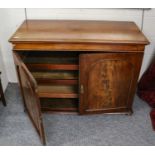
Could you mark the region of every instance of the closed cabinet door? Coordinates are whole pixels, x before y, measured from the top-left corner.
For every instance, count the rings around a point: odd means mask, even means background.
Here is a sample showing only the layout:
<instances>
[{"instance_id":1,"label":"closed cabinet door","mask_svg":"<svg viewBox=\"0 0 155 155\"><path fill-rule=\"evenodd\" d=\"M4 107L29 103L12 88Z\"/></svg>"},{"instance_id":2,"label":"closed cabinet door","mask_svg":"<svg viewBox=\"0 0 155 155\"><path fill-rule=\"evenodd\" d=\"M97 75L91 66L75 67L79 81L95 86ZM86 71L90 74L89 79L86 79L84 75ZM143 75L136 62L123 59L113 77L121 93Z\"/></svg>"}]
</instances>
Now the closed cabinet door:
<instances>
[{"instance_id":1,"label":"closed cabinet door","mask_svg":"<svg viewBox=\"0 0 155 155\"><path fill-rule=\"evenodd\" d=\"M132 113L132 104L137 82L141 64L143 54L139 53L104 53L100 54L96 53L97 54L81 54L80 57L80 103L79 110L81 114L98 113Z\"/></svg>"},{"instance_id":2,"label":"closed cabinet door","mask_svg":"<svg viewBox=\"0 0 155 155\"><path fill-rule=\"evenodd\" d=\"M44 145L46 144L44 129L43 125L41 112L40 101L38 97L37 90L37 85L36 81L31 74L25 65L17 54L14 54L14 56L15 62L18 67L17 68L18 77L21 87L22 94L24 102L25 107L31 121L35 128L37 132L40 137L41 140Z\"/></svg>"}]
</instances>

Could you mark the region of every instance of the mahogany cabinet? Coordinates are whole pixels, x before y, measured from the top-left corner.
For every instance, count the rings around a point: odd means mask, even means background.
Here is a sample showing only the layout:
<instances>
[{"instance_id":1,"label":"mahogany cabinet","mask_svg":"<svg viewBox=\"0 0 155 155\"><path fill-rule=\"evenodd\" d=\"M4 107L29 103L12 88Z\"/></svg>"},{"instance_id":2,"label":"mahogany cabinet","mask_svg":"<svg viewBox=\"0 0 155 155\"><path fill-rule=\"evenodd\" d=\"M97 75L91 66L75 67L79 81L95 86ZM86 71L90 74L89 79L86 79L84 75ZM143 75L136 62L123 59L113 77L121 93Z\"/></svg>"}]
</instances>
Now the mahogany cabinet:
<instances>
[{"instance_id":1,"label":"mahogany cabinet","mask_svg":"<svg viewBox=\"0 0 155 155\"><path fill-rule=\"evenodd\" d=\"M132 103L141 66L145 45L149 44L147 39L133 22L96 21L62 20L25 20L9 41L13 44L13 53L18 77L24 104L26 110L34 126L40 137L43 144L46 144L44 129L42 119L42 112L55 112L87 114L108 113L132 114Z\"/></svg>"}]
</instances>

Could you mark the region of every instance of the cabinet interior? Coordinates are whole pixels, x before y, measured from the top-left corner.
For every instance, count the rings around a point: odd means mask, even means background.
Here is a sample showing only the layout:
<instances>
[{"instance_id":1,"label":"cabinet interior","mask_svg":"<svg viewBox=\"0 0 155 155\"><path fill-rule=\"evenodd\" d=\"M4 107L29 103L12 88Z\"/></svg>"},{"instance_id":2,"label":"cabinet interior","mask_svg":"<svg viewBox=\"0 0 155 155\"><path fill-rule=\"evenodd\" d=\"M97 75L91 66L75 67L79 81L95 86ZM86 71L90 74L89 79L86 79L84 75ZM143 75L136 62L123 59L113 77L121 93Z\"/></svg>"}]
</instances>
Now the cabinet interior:
<instances>
[{"instance_id":1,"label":"cabinet interior","mask_svg":"<svg viewBox=\"0 0 155 155\"><path fill-rule=\"evenodd\" d=\"M22 60L29 70L35 79L38 85L38 92L41 103L41 105L42 111L46 112L59 111L76 112L78 111L79 97L78 83L79 77L79 53L77 52L65 52L59 51L61 52L48 51L50 52L44 51L36 51L38 52L32 51L20 51L22 52L18 52L18 53Z\"/></svg>"}]
</instances>

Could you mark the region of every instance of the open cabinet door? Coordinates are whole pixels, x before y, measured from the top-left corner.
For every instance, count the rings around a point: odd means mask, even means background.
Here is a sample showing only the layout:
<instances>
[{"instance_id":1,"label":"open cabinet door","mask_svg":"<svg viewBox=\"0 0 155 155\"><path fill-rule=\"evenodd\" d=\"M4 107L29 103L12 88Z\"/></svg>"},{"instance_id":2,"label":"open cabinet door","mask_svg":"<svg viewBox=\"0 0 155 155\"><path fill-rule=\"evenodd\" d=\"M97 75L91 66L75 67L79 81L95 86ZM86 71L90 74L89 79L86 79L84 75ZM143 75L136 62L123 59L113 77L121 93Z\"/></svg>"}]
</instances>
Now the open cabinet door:
<instances>
[{"instance_id":1,"label":"open cabinet door","mask_svg":"<svg viewBox=\"0 0 155 155\"><path fill-rule=\"evenodd\" d=\"M34 126L38 133L43 144L45 145L46 143L44 129L43 125L41 112L40 101L38 97L37 90L37 84L35 80L23 62L21 62L19 68L19 72L20 80L22 87L23 95L25 104L27 111L28 114Z\"/></svg>"}]
</instances>

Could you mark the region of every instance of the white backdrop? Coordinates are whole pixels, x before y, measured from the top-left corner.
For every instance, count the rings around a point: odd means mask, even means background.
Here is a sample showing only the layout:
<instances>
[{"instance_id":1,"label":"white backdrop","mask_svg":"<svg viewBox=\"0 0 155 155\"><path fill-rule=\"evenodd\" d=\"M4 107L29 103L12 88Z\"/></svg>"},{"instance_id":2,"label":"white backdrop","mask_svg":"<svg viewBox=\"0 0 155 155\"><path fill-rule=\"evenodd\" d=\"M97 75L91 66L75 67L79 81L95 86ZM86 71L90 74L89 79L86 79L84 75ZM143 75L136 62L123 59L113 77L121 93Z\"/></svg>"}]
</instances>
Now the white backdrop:
<instances>
[{"instance_id":1,"label":"white backdrop","mask_svg":"<svg viewBox=\"0 0 155 155\"><path fill-rule=\"evenodd\" d=\"M144 33L151 42L151 44L146 48L141 71L141 75L146 69L151 60L154 55L155 49L155 9L145 10L144 13L144 17L142 9L26 9L22 8L24 9L0 9L0 21L2 21L0 25L0 38L1 56L0 61L2 60L3 61L0 65L3 64L1 68L2 68L3 73L3 77L2 81L5 89L8 82L17 82L17 81L13 60L11 48L11 44L7 42L9 41L8 40L15 31L20 24L26 19L72 19L93 20L114 20L119 21L117 20L128 21L133 21L138 25L140 29L143 27L143 31Z\"/></svg>"}]
</instances>

